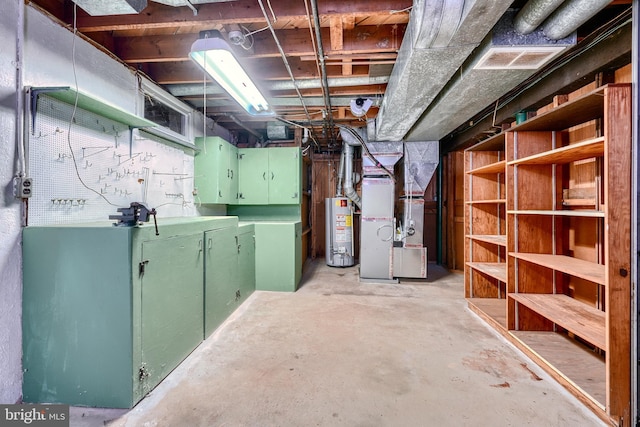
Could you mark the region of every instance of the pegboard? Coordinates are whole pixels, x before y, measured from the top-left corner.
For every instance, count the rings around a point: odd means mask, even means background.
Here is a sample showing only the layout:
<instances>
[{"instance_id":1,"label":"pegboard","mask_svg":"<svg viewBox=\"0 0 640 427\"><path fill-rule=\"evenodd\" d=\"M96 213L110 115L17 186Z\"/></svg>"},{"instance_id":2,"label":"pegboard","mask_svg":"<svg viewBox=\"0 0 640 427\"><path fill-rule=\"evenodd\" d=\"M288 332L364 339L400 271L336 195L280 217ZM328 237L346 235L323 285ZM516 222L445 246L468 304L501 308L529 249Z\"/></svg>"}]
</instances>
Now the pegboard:
<instances>
[{"instance_id":1,"label":"pegboard","mask_svg":"<svg viewBox=\"0 0 640 427\"><path fill-rule=\"evenodd\" d=\"M176 216L192 216L196 214L193 193L193 181L194 162L192 149L178 147L138 130L130 131L128 126L105 118L65 103L44 95L39 95L35 120L30 124L28 146L28 170L33 182L32 195L28 203L28 225L59 224L100 220L108 220L109 215L118 215L117 208L129 207L131 202L139 202L158 210L158 218Z\"/></svg>"}]
</instances>

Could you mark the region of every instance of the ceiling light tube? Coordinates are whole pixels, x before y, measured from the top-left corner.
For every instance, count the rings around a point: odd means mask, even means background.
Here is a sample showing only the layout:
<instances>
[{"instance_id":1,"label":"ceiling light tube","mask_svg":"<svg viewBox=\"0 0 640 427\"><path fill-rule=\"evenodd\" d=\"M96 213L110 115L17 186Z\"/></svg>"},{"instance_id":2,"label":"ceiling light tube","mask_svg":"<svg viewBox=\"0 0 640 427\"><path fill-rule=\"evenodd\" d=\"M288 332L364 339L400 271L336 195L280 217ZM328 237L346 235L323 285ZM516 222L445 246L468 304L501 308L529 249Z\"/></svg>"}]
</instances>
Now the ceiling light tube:
<instances>
[{"instance_id":1,"label":"ceiling light tube","mask_svg":"<svg viewBox=\"0 0 640 427\"><path fill-rule=\"evenodd\" d=\"M215 37L196 39L191 48L190 57L205 71L234 99L251 115L270 115L274 114L265 98L261 93L235 57L229 45L221 38Z\"/></svg>"}]
</instances>

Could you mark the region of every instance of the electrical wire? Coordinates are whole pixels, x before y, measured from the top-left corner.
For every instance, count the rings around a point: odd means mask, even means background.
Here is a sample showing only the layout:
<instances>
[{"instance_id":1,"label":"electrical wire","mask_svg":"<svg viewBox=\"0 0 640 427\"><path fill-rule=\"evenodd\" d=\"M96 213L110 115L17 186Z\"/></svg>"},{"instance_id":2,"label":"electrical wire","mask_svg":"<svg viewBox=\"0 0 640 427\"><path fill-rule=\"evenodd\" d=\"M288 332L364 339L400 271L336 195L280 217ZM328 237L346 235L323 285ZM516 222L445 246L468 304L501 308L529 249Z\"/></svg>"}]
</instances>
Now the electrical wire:
<instances>
[{"instance_id":1,"label":"electrical wire","mask_svg":"<svg viewBox=\"0 0 640 427\"><path fill-rule=\"evenodd\" d=\"M282 117L278 116L276 119L283 122L291 125L297 127L307 130L309 134L310 139L314 142L317 147L320 148L319 144L318 143L313 135L312 128L310 128L303 126L299 124L286 119Z\"/></svg>"},{"instance_id":2,"label":"electrical wire","mask_svg":"<svg viewBox=\"0 0 640 427\"><path fill-rule=\"evenodd\" d=\"M75 54L75 50L77 34L77 4L74 2L73 13L73 27L72 50L72 66L75 88L76 90L73 108L71 117L69 121L67 136L67 144L70 151L76 175L80 183L88 190L98 195L108 203L109 205L119 207L125 207L113 203L104 195L100 192L88 186L84 181L80 175L75 155L72 147L71 136L72 125L74 121L78 106L79 94L79 89L76 66Z\"/></svg>"},{"instance_id":3,"label":"electrical wire","mask_svg":"<svg viewBox=\"0 0 640 427\"><path fill-rule=\"evenodd\" d=\"M308 122L310 123L311 119L303 97L299 89L296 81L285 53L275 32L275 30L268 16L263 4L262 0L258 0L259 5L267 22L267 24L272 34L272 36L280 53L281 57L297 93L307 117ZM270 4L269 0L268 1L269 6L275 21L276 19Z\"/></svg>"},{"instance_id":4,"label":"electrical wire","mask_svg":"<svg viewBox=\"0 0 640 427\"><path fill-rule=\"evenodd\" d=\"M395 184L396 180L395 176L383 165L373 155L370 151L366 144L364 140L352 127L336 124L336 126L349 132L359 142L362 147L365 154L372 162L375 166L379 168L392 179Z\"/></svg>"}]
</instances>

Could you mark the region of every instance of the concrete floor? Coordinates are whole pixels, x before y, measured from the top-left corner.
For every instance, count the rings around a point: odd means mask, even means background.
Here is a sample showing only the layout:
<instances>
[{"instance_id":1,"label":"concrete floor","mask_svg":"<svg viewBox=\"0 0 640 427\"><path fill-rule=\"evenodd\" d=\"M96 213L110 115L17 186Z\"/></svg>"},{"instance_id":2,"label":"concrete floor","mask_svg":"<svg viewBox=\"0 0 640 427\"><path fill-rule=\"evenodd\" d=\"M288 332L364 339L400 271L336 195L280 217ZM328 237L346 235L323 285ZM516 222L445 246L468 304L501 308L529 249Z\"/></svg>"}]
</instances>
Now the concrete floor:
<instances>
[{"instance_id":1,"label":"concrete floor","mask_svg":"<svg viewBox=\"0 0 640 427\"><path fill-rule=\"evenodd\" d=\"M296 293L256 292L209 338L140 403L130 411L81 408L71 408L71 426L349 426L597 426L604 425L561 387L467 309L463 296L463 276L429 264L430 279L392 284L359 283L357 268L332 269L320 262L308 266L302 288Z\"/></svg>"}]
</instances>

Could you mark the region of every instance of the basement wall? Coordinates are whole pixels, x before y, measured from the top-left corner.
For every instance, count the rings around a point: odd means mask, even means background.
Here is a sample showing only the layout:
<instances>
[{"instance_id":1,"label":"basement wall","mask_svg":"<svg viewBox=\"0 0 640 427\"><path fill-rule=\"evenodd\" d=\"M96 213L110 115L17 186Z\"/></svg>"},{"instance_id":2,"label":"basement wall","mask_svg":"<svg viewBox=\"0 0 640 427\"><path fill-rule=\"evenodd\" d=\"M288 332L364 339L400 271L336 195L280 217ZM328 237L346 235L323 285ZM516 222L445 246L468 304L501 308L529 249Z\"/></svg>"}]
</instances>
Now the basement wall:
<instances>
[{"instance_id":1,"label":"basement wall","mask_svg":"<svg viewBox=\"0 0 640 427\"><path fill-rule=\"evenodd\" d=\"M18 170L18 158L16 148L17 115L16 110L16 93L22 93L22 88L17 89L16 64L16 49L18 42L18 19L20 8L24 7L23 86L76 86L72 64L73 33L30 6L24 6L23 0L4 0L0 20L0 38L3 44L0 54L0 180L2 191L0 201L0 403L15 403L21 401L22 365L21 307L22 281L21 228L22 202L13 196L13 178ZM75 36L75 65L78 87L81 92L101 99L124 110L135 113L142 98L138 93L138 78L133 71L80 38ZM177 208L165 212L165 216L225 215L225 206L215 206L204 207L196 205L185 211ZM202 136L204 130L203 115L193 111L193 136ZM228 137L228 132L207 121L207 134ZM190 192L193 184L185 179L185 191Z\"/></svg>"}]
</instances>

